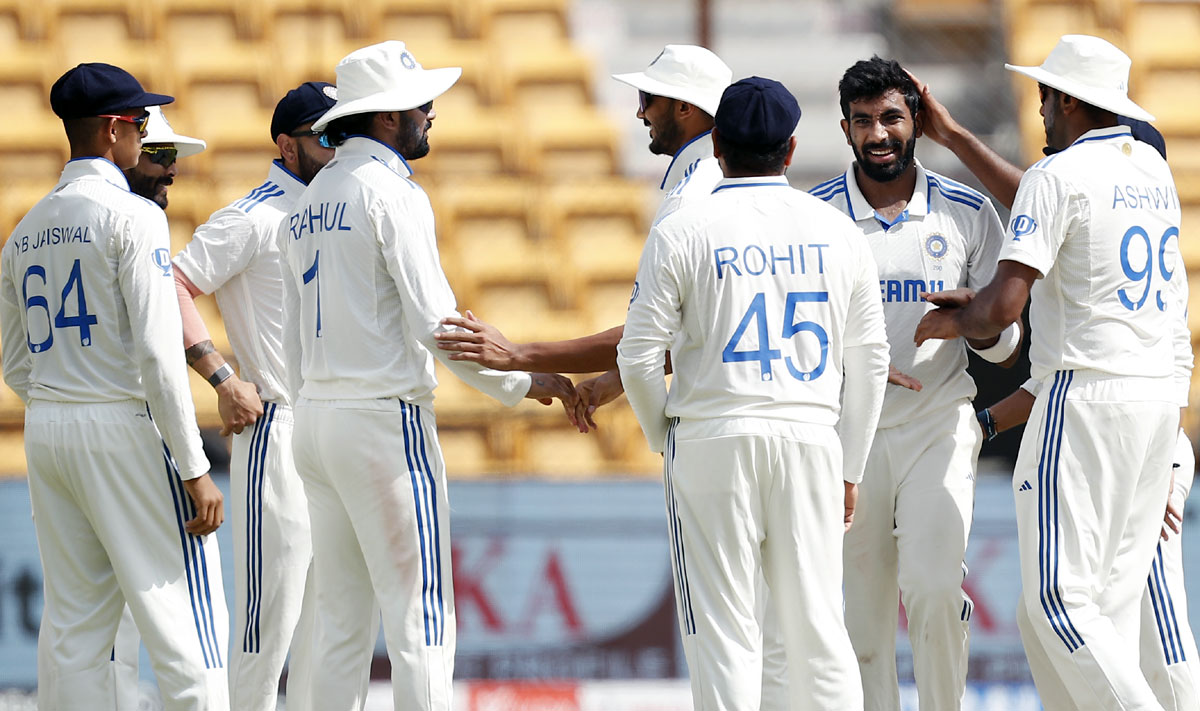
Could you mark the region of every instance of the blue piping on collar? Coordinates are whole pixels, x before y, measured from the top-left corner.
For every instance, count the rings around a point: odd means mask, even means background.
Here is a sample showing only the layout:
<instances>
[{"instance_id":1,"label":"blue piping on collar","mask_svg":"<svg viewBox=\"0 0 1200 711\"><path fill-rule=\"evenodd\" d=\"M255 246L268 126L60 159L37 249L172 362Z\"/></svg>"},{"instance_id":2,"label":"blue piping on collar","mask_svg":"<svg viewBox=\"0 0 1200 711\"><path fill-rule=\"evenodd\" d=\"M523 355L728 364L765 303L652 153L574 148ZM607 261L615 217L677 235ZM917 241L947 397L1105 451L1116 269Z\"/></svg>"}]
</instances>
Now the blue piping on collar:
<instances>
[{"instance_id":1,"label":"blue piping on collar","mask_svg":"<svg viewBox=\"0 0 1200 711\"><path fill-rule=\"evenodd\" d=\"M665 189L665 183L678 157L693 143L703 137L711 134L711 129L694 137L688 141L676 151L664 175L659 188L660 190Z\"/></svg>"},{"instance_id":2,"label":"blue piping on collar","mask_svg":"<svg viewBox=\"0 0 1200 711\"><path fill-rule=\"evenodd\" d=\"M294 179L302 186L307 186L307 183L304 181L297 175L288 169L286 167L280 159L275 159L271 162L281 169L286 174Z\"/></svg>"},{"instance_id":3,"label":"blue piping on collar","mask_svg":"<svg viewBox=\"0 0 1200 711\"><path fill-rule=\"evenodd\" d=\"M723 190L733 188L758 187L790 187L789 183L785 182L754 182L752 183L740 183L720 185L713 190L713 193Z\"/></svg>"}]
</instances>

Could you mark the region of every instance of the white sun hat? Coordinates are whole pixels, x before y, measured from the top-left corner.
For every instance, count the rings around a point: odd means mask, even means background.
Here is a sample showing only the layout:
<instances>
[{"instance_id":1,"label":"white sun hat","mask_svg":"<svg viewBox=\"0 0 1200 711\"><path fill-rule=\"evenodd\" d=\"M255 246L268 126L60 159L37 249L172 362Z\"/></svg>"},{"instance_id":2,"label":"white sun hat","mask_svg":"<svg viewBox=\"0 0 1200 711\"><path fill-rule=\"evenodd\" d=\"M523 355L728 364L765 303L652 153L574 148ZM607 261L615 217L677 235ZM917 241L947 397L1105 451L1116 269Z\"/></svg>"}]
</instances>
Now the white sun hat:
<instances>
[{"instance_id":1,"label":"white sun hat","mask_svg":"<svg viewBox=\"0 0 1200 711\"><path fill-rule=\"evenodd\" d=\"M143 145L156 144L173 144L178 152L176 157L181 158L197 154L205 150L207 145L204 140L175 133L165 116L160 106L148 106L147 110L150 114L146 128L146 135L142 140Z\"/></svg>"},{"instance_id":2,"label":"white sun hat","mask_svg":"<svg viewBox=\"0 0 1200 711\"><path fill-rule=\"evenodd\" d=\"M1064 35L1039 67L1016 66L1005 63L1006 69L1028 76L1045 85L1061 91L1081 101L1123 116L1150 122L1156 118L1128 98L1128 88L1131 60L1124 52L1101 38L1085 35Z\"/></svg>"},{"instance_id":3,"label":"white sun hat","mask_svg":"<svg viewBox=\"0 0 1200 711\"><path fill-rule=\"evenodd\" d=\"M337 102L332 108L313 123L312 130L321 131L333 120L355 114L383 111L404 111L416 108L435 99L451 87L461 77L462 69L458 67L423 69L401 41L391 40L356 50L342 59L336 67Z\"/></svg>"},{"instance_id":4,"label":"white sun hat","mask_svg":"<svg viewBox=\"0 0 1200 711\"><path fill-rule=\"evenodd\" d=\"M680 100L698 107L714 117L724 91L732 82L732 70L715 54L706 48L692 45L667 45L644 71L611 75L617 80L649 94Z\"/></svg>"}]
</instances>

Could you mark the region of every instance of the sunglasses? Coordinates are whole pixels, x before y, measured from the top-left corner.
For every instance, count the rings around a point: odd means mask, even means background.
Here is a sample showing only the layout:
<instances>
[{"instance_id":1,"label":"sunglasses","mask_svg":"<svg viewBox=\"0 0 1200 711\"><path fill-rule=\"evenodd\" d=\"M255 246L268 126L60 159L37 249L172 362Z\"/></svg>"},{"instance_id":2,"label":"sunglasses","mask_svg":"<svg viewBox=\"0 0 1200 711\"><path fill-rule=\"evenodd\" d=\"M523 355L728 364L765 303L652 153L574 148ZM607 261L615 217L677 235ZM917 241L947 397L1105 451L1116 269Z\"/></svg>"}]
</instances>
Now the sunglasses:
<instances>
[{"instance_id":1,"label":"sunglasses","mask_svg":"<svg viewBox=\"0 0 1200 711\"><path fill-rule=\"evenodd\" d=\"M643 113L652 102L655 96L639 89L638 93L639 109Z\"/></svg>"},{"instance_id":2,"label":"sunglasses","mask_svg":"<svg viewBox=\"0 0 1200 711\"><path fill-rule=\"evenodd\" d=\"M330 142L328 136L325 132L318 132L306 129L288 133L287 135L294 138L309 137L317 137L319 145L325 148L331 148L335 147Z\"/></svg>"},{"instance_id":3,"label":"sunglasses","mask_svg":"<svg viewBox=\"0 0 1200 711\"><path fill-rule=\"evenodd\" d=\"M178 149L173 146L144 146L141 148L141 152L149 157L150 161L163 167L168 167L175 162L178 156Z\"/></svg>"},{"instance_id":4,"label":"sunglasses","mask_svg":"<svg viewBox=\"0 0 1200 711\"><path fill-rule=\"evenodd\" d=\"M151 115L148 111L138 116L112 115L114 114L104 115L99 115L100 118L110 118L134 124L139 133L144 133Z\"/></svg>"}]
</instances>

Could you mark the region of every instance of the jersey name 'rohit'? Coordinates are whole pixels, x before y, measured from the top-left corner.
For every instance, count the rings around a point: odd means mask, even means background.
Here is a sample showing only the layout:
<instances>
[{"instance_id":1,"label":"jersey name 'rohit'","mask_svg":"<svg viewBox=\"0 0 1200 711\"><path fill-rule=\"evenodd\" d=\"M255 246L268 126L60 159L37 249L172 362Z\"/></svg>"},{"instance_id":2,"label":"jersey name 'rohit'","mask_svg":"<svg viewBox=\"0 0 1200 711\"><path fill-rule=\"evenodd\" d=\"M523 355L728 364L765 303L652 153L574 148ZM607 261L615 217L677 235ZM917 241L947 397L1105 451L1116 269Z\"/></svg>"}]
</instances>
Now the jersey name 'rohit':
<instances>
[{"instance_id":1,"label":"jersey name 'rohit'","mask_svg":"<svg viewBox=\"0 0 1200 711\"><path fill-rule=\"evenodd\" d=\"M726 265L735 276L743 276L743 271L752 276L761 275L768 271L773 277L777 272L777 265L781 262L786 262L789 274L807 274L809 264L805 256L806 247L810 251L810 255L815 252L816 273L824 275L824 256L823 249L828 248L829 244L818 244L795 245L798 249L794 250L792 245L787 245L787 254L777 254L774 245L769 245L766 250L756 244L748 244L740 249L732 246L722 246L713 250L716 270L718 280L724 278Z\"/></svg>"}]
</instances>

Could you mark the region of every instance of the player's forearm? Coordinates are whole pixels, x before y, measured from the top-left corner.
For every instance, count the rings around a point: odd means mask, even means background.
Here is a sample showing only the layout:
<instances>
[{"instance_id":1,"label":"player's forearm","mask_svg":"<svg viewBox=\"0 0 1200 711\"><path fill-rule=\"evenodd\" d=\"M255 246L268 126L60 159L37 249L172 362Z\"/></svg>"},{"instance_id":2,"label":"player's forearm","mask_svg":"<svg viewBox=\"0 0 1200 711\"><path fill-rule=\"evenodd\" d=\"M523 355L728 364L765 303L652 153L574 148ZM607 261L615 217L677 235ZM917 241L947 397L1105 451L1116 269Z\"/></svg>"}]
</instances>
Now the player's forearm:
<instances>
[{"instance_id":1,"label":"player's forearm","mask_svg":"<svg viewBox=\"0 0 1200 711\"><path fill-rule=\"evenodd\" d=\"M517 346L515 364L522 370L538 372L588 373L612 370L617 367L617 346L625 327L621 325L593 335L571 340L551 342L534 342Z\"/></svg>"},{"instance_id":2,"label":"player's forearm","mask_svg":"<svg viewBox=\"0 0 1200 711\"><path fill-rule=\"evenodd\" d=\"M1005 431L1025 423L1028 419L1035 401L1035 396L1023 388L1019 389L1003 399L987 408L991 415L997 433Z\"/></svg>"},{"instance_id":3,"label":"player's forearm","mask_svg":"<svg viewBox=\"0 0 1200 711\"><path fill-rule=\"evenodd\" d=\"M665 414L667 395L664 377L665 349L642 339L625 339L619 344L617 361L626 396L639 422L652 451L663 452L669 422Z\"/></svg>"},{"instance_id":4,"label":"player's forearm","mask_svg":"<svg viewBox=\"0 0 1200 711\"><path fill-rule=\"evenodd\" d=\"M955 155L1006 208L1011 208L1024 171L1005 159L981 141L976 135L960 127L948 135L946 145Z\"/></svg>"}]
</instances>

